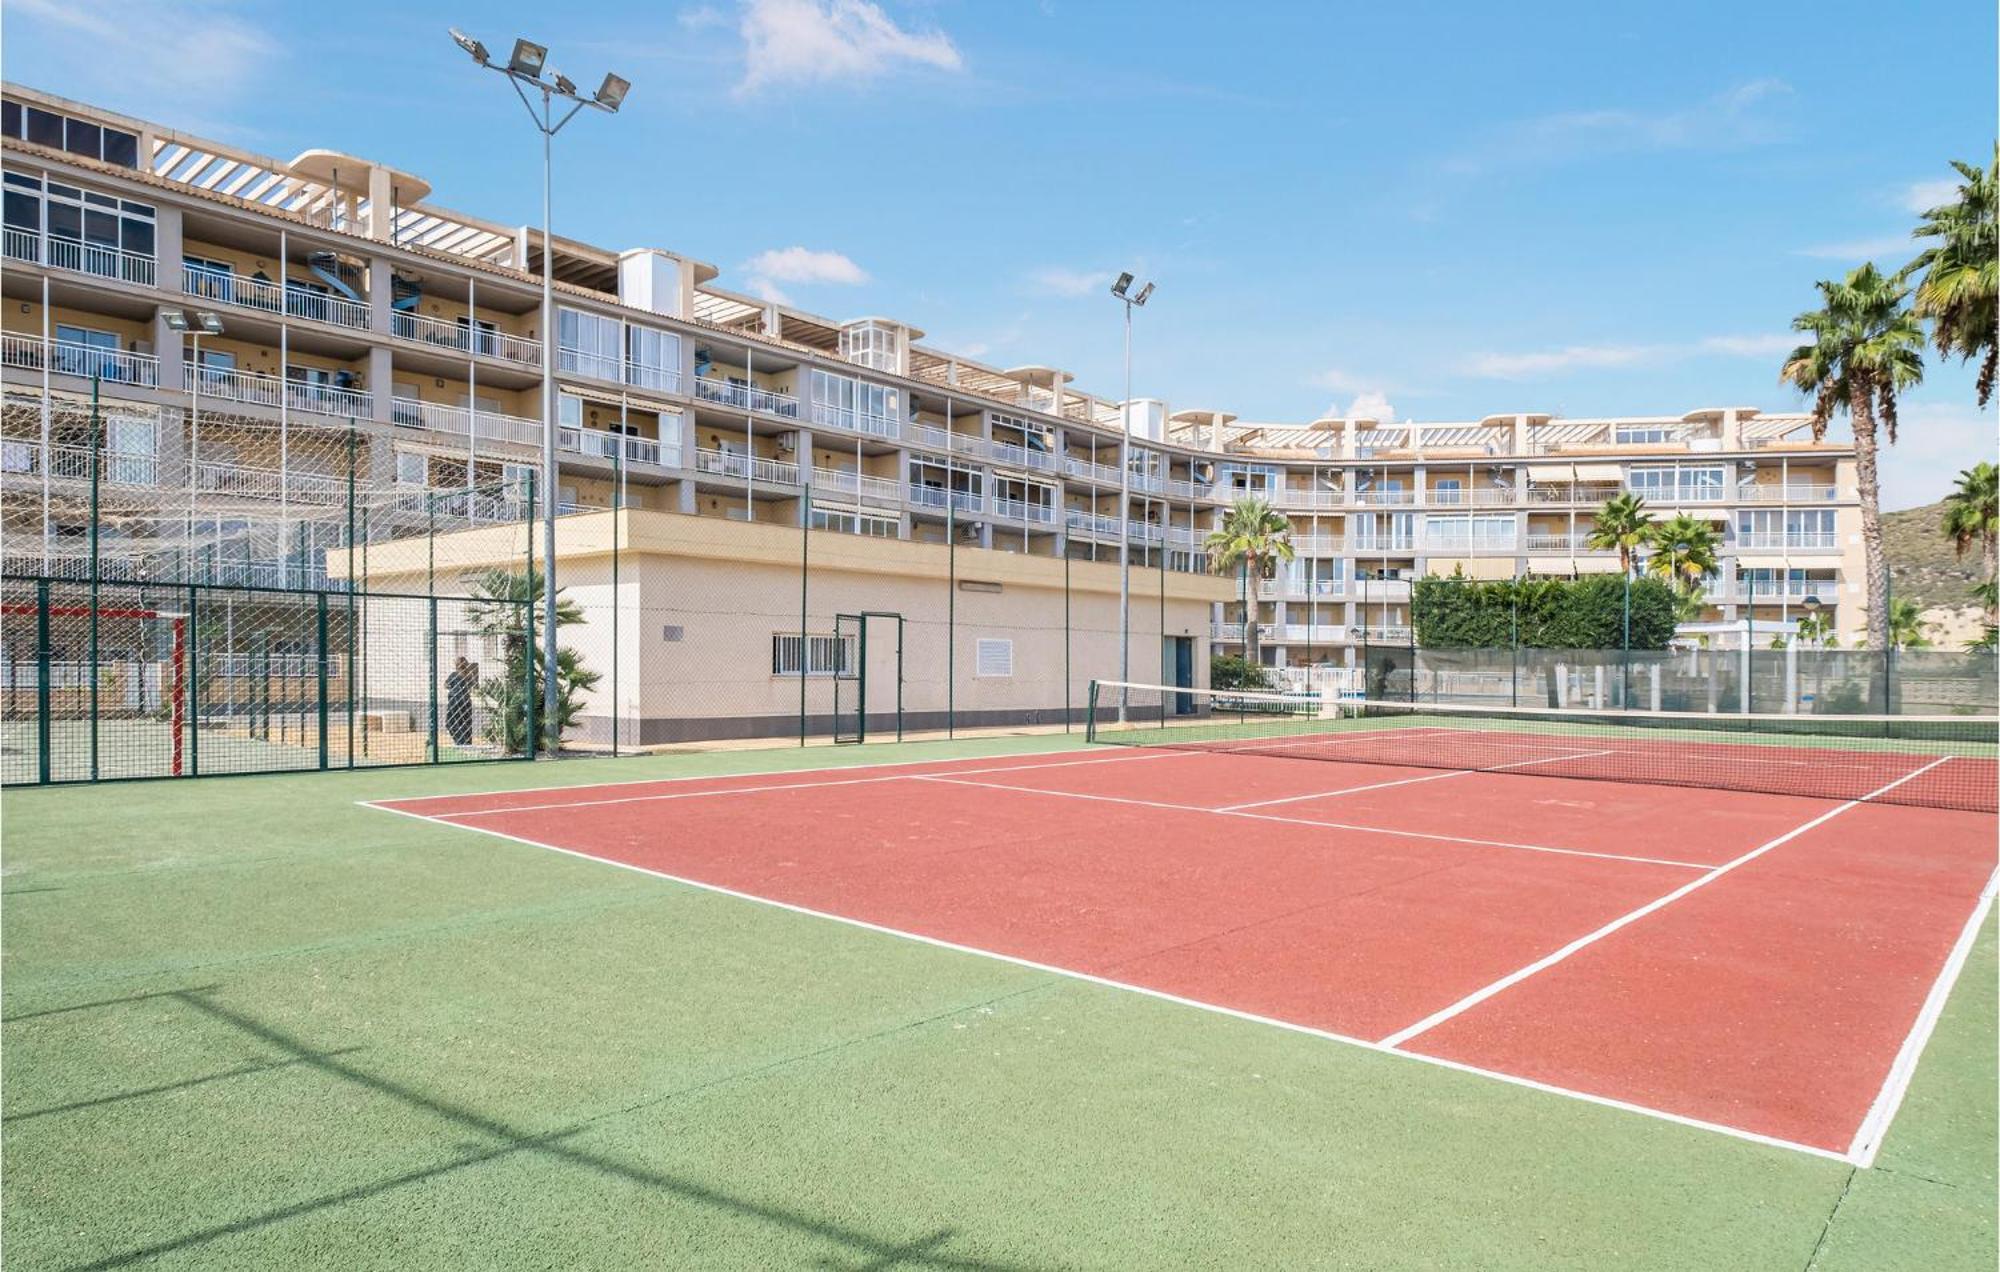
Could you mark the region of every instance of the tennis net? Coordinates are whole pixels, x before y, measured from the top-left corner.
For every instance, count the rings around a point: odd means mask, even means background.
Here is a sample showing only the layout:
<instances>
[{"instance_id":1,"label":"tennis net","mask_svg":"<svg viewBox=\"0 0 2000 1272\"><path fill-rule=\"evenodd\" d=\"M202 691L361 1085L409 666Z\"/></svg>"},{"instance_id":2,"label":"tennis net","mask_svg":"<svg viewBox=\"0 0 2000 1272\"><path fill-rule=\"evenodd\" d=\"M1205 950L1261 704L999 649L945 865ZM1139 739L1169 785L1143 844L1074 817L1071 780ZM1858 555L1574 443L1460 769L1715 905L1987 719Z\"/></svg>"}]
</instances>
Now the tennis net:
<instances>
[{"instance_id":1,"label":"tennis net","mask_svg":"<svg viewBox=\"0 0 2000 1272\"><path fill-rule=\"evenodd\" d=\"M1991 813L2000 805L2000 721L1990 715L1802 715L1525 708L1336 699L1313 694L1191 689L1102 681L1090 686L1088 737L1096 743L1186 749L1339 762L1560 777L1900 804Z\"/></svg>"}]
</instances>

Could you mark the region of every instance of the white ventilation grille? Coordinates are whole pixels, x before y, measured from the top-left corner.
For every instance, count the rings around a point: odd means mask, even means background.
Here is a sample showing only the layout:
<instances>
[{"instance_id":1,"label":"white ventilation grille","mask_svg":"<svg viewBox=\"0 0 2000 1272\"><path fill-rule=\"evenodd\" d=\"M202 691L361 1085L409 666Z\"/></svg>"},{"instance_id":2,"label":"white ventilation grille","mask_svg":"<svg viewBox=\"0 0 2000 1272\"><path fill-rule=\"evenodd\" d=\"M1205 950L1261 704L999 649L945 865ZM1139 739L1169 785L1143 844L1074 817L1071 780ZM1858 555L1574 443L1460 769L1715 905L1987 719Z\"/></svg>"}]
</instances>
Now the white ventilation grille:
<instances>
[{"instance_id":1,"label":"white ventilation grille","mask_svg":"<svg viewBox=\"0 0 2000 1272\"><path fill-rule=\"evenodd\" d=\"M982 678L1012 678L1012 644L1011 639L982 638L976 641L975 660L975 676Z\"/></svg>"}]
</instances>

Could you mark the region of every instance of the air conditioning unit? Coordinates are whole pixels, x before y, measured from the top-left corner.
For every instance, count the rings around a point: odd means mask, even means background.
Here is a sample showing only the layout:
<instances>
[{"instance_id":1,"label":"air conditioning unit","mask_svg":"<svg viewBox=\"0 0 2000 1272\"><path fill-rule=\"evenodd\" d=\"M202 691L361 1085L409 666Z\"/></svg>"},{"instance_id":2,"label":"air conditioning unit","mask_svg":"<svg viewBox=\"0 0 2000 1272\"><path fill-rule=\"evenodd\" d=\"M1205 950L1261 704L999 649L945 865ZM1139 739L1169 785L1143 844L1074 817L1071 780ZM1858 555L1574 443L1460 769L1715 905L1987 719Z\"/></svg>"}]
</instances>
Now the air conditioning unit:
<instances>
[{"instance_id":1,"label":"air conditioning unit","mask_svg":"<svg viewBox=\"0 0 2000 1272\"><path fill-rule=\"evenodd\" d=\"M797 435L793 433L780 434L777 440L777 446L780 452L786 454L793 454L797 448Z\"/></svg>"}]
</instances>

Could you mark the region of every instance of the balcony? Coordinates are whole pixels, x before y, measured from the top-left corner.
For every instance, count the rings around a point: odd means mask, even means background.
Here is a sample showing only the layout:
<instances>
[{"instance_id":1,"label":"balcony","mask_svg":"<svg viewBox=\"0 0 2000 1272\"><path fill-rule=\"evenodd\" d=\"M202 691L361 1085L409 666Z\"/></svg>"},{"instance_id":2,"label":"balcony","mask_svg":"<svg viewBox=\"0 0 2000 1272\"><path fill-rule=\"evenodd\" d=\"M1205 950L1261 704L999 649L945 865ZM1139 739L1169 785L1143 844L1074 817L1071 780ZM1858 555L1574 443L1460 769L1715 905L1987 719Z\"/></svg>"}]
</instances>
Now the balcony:
<instances>
[{"instance_id":1,"label":"balcony","mask_svg":"<svg viewBox=\"0 0 2000 1272\"><path fill-rule=\"evenodd\" d=\"M333 506L343 503L349 493L346 478L317 473L291 472L226 463L199 462L194 465L195 487L201 494L277 503L292 503Z\"/></svg>"},{"instance_id":2,"label":"balcony","mask_svg":"<svg viewBox=\"0 0 2000 1272\"><path fill-rule=\"evenodd\" d=\"M1589 546L1588 536L1584 534L1550 533L1529 533L1524 538L1525 551L1530 554L1594 555L1610 555L1614 549L1600 549Z\"/></svg>"},{"instance_id":3,"label":"balcony","mask_svg":"<svg viewBox=\"0 0 2000 1272\"><path fill-rule=\"evenodd\" d=\"M598 458L614 460L658 466L662 465L662 447L658 440L589 428L563 427L558 429L558 447L563 450Z\"/></svg>"},{"instance_id":4,"label":"balcony","mask_svg":"<svg viewBox=\"0 0 2000 1272\"><path fill-rule=\"evenodd\" d=\"M182 293L205 301L355 329L366 329L371 325L368 305L343 297L278 284L274 281L182 266Z\"/></svg>"},{"instance_id":5,"label":"balcony","mask_svg":"<svg viewBox=\"0 0 2000 1272\"><path fill-rule=\"evenodd\" d=\"M1002 497L994 500L994 515L999 518L1020 523L1054 526L1055 521L1055 508L1050 505Z\"/></svg>"},{"instance_id":6,"label":"balcony","mask_svg":"<svg viewBox=\"0 0 2000 1272\"><path fill-rule=\"evenodd\" d=\"M912 506L936 509L949 508L954 511L978 514L984 511L984 498L981 494L965 491L951 491L947 501L947 493L943 488L914 484L907 487L909 501Z\"/></svg>"},{"instance_id":7,"label":"balcony","mask_svg":"<svg viewBox=\"0 0 2000 1272\"><path fill-rule=\"evenodd\" d=\"M815 424L883 438L893 439L899 437L899 421L895 417L858 410L823 402L814 402L811 408L811 421ZM796 418L797 403L783 395L769 395L791 405L778 407L774 413Z\"/></svg>"},{"instance_id":8,"label":"balcony","mask_svg":"<svg viewBox=\"0 0 2000 1272\"><path fill-rule=\"evenodd\" d=\"M501 332L475 328L467 322L449 322L423 315L395 311L391 316L391 333L401 338L457 353L474 354L525 366L538 367L542 356L542 342ZM575 369L567 365L568 359L589 357L564 349L565 369ZM609 378L616 378L616 360L609 364L615 369Z\"/></svg>"},{"instance_id":9,"label":"balcony","mask_svg":"<svg viewBox=\"0 0 2000 1272\"><path fill-rule=\"evenodd\" d=\"M694 396L700 400L743 410L759 412L796 420L799 416L799 403L796 397L748 385L698 376L694 382Z\"/></svg>"},{"instance_id":10,"label":"balcony","mask_svg":"<svg viewBox=\"0 0 2000 1272\"><path fill-rule=\"evenodd\" d=\"M1414 535L1378 535L1374 536L1351 536L1349 540L1351 551L1356 555L1410 555L1414 553L1416 540Z\"/></svg>"},{"instance_id":11,"label":"balcony","mask_svg":"<svg viewBox=\"0 0 2000 1272\"><path fill-rule=\"evenodd\" d=\"M1303 557L1337 556L1343 552L1344 539L1340 535L1294 535L1291 540L1295 555Z\"/></svg>"},{"instance_id":12,"label":"balcony","mask_svg":"<svg viewBox=\"0 0 2000 1272\"><path fill-rule=\"evenodd\" d=\"M1731 545L1737 549L1835 551L1839 549L1838 534L1834 532L1792 531L1788 532L1739 532Z\"/></svg>"},{"instance_id":13,"label":"balcony","mask_svg":"<svg viewBox=\"0 0 2000 1272\"><path fill-rule=\"evenodd\" d=\"M1758 503L1788 503L1801 504L1834 502L1840 498L1840 491L1834 485L1808 484L1787 484L1783 485L1746 485L1739 488L1735 497L1739 502Z\"/></svg>"},{"instance_id":14,"label":"balcony","mask_svg":"<svg viewBox=\"0 0 2000 1272\"><path fill-rule=\"evenodd\" d=\"M844 494L863 502L894 507L902 503L903 485L893 479L863 475L850 471L814 467L812 474L814 493Z\"/></svg>"},{"instance_id":15,"label":"balcony","mask_svg":"<svg viewBox=\"0 0 2000 1272\"><path fill-rule=\"evenodd\" d=\"M152 288L157 282L157 264L154 257L125 251L116 247L51 236L45 237L34 231L7 227L0 248L6 258L31 263L45 264L50 268L77 272Z\"/></svg>"},{"instance_id":16,"label":"balcony","mask_svg":"<svg viewBox=\"0 0 2000 1272\"><path fill-rule=\"evenodd\" d=\"M1513 554L1517 549L1515 536L1465 536L1427 533L1423 540L1426 553L1448 555Z\"/></svg>"},{"instance_id":17,"label":"balcony","mask_svg":"<svg viewBox=\"0 0 2000 1272\"><path fill-rule=\"evenodd\" d=\"M1070 533L1082 535L1100 540L1118 541L1121 533L1119 518L1104 516L1073 510L1068 510L1065 517L1065 526Z\"/></svg>"},{"instance_id":18,"label":"balcony","mask_svg":"<svg viewBox=\"0 0 2000 1272\"><path fill-rule=\"evenodd\" d=\"M1566 484L1544 483L1529 485L1528 490L1528 501L1532 503L1553 504L1577 504L1598 505L1624 492L1624 488L1617 484Z\"/></svg>"},{"instance_id":19,"label":"balcony","mask_svg":"<svg viewBox=\"0 0 2000 1272\"><path fill-rule=\"evenodd\" d=\"M1312 579L1281 577L1264 580L1258 584L1257 595L1265 599L1313 599L1343 597L1348 594L1346 579L1336 578L1320 578Z\"/></svg>"},{"instance_id":20,"label":"balcony","mask_svg":"<svg viewBox=\"0 0 2000 1272\"><path fill-rule=\"evenodd\" d=\"M1357 642L1383 644L1408 645L1412 640L1411 627L1394 625L1355 625L1351 630L1353 639Z\"/></svg>"},{"instance_id":21,"label":"balcony","mask_svg":"<svg viewBox=\"0 0 2000 1272\"><path fill-rule=\"evenodd\" d=\"M1264 640L1276 643L1346 643L1350 630L1343 624L1289 624L1266 625L1262 630Z\"/></svg>"},{"instance_id":22,"label":"balcony","mask_svg":"<svg viewBox=\"0 0 2000 1272\"><path fill-rule=\"evenodd\" d=\"M567 347L558 347L556 359L556 369L561 372L587 376L616 383L622 380L623 362L617 357L593 353Z\"/></svg>"},{"instance_id":23,"label":"balcony","mask_svg":"<svg viewBox=\"0 0 2000 1272\"><path fill-rule=\"evenodd\" d=\"M526 501L517 494L486 488L468 490L460 488L426 488L414 489L405 487L397 490L395 503L400 511L436 517L443 520L481 524L520 522L526 519Z\"/></svg>"},{"instance_id":24,"label":"balcony","mask_svg":"<svg viewBox=\"0 0 2000 1272\"><path fill-rule=\"evenodd\" d=\"M392 399L392 419L398 425L423 428L464 436L475 435L481 439L528 445L541 445L543 433L541 421L487 411L475 412L465 407L440 404L399 397Z\"/></svg>"},{"instance_id":25,"label":"balcony","mask_svg":"<svg viewBox=\"0 0 2000 1272\"><path fill-rule=\"evenodd\" d=\"M202 397L329 416L367 419L372 417L372 397L368 392L327 384L306 382L273 375L208 366L197 368L191 362L183 368L192 392Z\"/></svg>"},{"instance_id":26,"label":"balcony","mask_svg":"<svg viewBox=\"0 0 2000 1272\"><path fill-rule=\"evenodd\" d=\"M799 466L795 463L745 455L740 452L696 449L696 469L697 473L740 479L755 483L798 485L800 480Z\"/></svg>"},{"instance_id":27,"label":"balcony","mask_svg":"<svg viewBox=\"0 0 2000 1272\"><path fill-rule=\"evenodd\" d=\"M1374 579L1362 578L1351 581L1349 594L1365 603L1408 601L1411 594L1411 581L1407 579Z\"/></svg>"},{"instance_id":28,"label":"balcony","mask_svg":"<svg viewBox=\"0 0 2000 1272\"><path fill-rule=\"evenodd\" d=\"M1063 470L1066 475L1079 477L1104 485L1115 487L1120 483L1120 472L1116 466L1094 463L1088 460L1065 456Z\"/></svg>"},{"instance_id":29,"label":"balcony","mask_svg":"<svg viewBox=\"0 0 2000 1272\"><path fill-rule=\"evenodd\" d=\"M1416 492L1405 490L1371 490L1354 490L1352 499L1356 505L1365 507L1402 506L1414 505L1417 501Z\"/></svg>"},{"instance_id":30,"label":"balcony","mask_svg":"<svg viewBox=\"0 0 2000 1272\"><path fill-rule=\"evenodd\" d=\"M99 379L103 382L151 388L158 386L159 359L151 355L130 353L74 343L45 341L38 337L6 333L0 340L0 365L35 371L46 369L53 374Z\"/></svg>"},{"instance_id":31,"label":"balcony","mask_svg":"<svg viewBox=\"0 0 2000 1272\"><path fill-rule=\"evenodd\" d=\"M1277 492L1274 502L1279 508L1340 508L1348 506L1347 492L1338 490L1314 489L1309 490L1287 489Z\"/></svg>"},{"instance_id":32,"label":"balcony","mask_svg":"<svg viewBox=\"0 0 2000 1272\"><path fill-rule=\"evenodd\" d=\"M990 444L981 438L953 432L928 424L911 423L905 431L906 438L915 444L939 451L984 459L992 453Z\"/></svg>"},{"instance_id":33,"label":"balcony","mask_svg":"<svg viewBox=\"0 0 2000 1272\"><path fill-rule=\"evenodd\" d=\"M1245 628L1244 623L1213 623L1210 629L1211 640L1239 643L1244 640Z\"/></svg>"},{"instance_id":34,"label":"balcony","mask_svg":"<svg viewBox=\"0 0 2000 1272\"><path fill-rule=\"evenodd\" d=\"M988 443L992 457L997 463L1044 472L1053 472L1056 468L1056 456L1045 450L1039 450L1011 443L995 441Z\"/></svg>"},{"instance_id":35,"label":"balcony","mask_svg":"<svg viewBox=\"0 0 2000 1272\"><path fill-rule=\"evenodd\" d=\"M625 367L625 383L637 388L670 393L680 392L681 377L678 369L628 362Z\"/></svg>"},{"instance_id":36,"label":"balcony","mask_svg":"<svg viewBox=\"0 0 2000 1272\"><path fill-rule=\"evenodd\" d=\"M8 438L0 441L0 472L8 476L40 477L46 475L53 479L89 482L92 476L92 449L87 446L52 446L45 465L43 448L38 440ZM107 451L98 454L97 479L102 486L144 488L157 486L159 475L157 457L151 453Z\"/></svg>"},{"instance_id":37,"label":"balcony","mask_svg":"<svg viewBox=\"0 0 2000 1272\"><path fill-rule=\"evenodd\" d=\"M1489 507L1512 506L1517 502L1517 492L1511 488L1483 487L1468 489L1440 489L1435 487L1425 492L1424 498L1429 505L1437 507Z\"/></svg>"},{"instance_id":38,"label":"balcony","mask_svg":"<svg viewBox=\"0 0 2000 1272\"><path fill-rule=\"evenodd\" d=\"M1700 593L1706 601L1763 604L1798 603L1810 597L1816 598L1824 605L1836 604L1841 585L1838 579L1785 580L1757 580L1753 588L1750 580L1738 579L1733 581L1719 578L1708 581Z\"/></svg>"}]
</instances>

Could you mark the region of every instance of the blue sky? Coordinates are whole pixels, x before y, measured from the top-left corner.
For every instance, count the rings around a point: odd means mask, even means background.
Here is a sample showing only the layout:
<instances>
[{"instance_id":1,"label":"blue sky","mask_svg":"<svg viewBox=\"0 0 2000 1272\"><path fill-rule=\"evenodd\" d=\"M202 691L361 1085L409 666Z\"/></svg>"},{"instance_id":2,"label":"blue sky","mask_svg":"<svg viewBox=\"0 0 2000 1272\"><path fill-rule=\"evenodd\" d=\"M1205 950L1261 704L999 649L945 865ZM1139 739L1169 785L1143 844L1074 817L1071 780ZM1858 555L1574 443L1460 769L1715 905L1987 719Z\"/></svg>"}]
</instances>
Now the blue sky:
<instances>
[{"instance_id":1,"label":"blue sky","mask_svg":"<svg viewBox=\"0 0 2000 1272\"><path fill-rule=\"evenodd\" d=\"M551 45L551 64L587 85L614 68L636 84L621 116L581 118L558 142L557 232L610 246L660 245L719 265L724 286L773 291L834 318L884 312L918 324L935 343L1002 365L1054 363L1107 397L1120 391L1119 315L1103 284L1122 267L1160 284L1138 324L1136 392L1258 419L1302 420L1356 404L1420 419L1467 419L1494 412L1665 413L1712 405L1797 406L1775 380L1790 317L1813 302L1812 283L1867 259L1901 264L1914 209L1941 196L1949 158L1987 155L1993 142L1995 10L1988 0L1718 4L1119 4L1065 0L686 0L685 4L257 3L252 0L9 0L6 77L286 156L318 146L378 157L428 178L441 204L511 223L539 216L535 137L498 77L476 73L443 33L457 23L500 50L519 32ZM1934 499L1958 468L1994 453L1993 413L1974 411L1969 370L1936 364L1903 409L1904 440L1884 468L1887 507Z\"/></svg>"}]
</instances>

